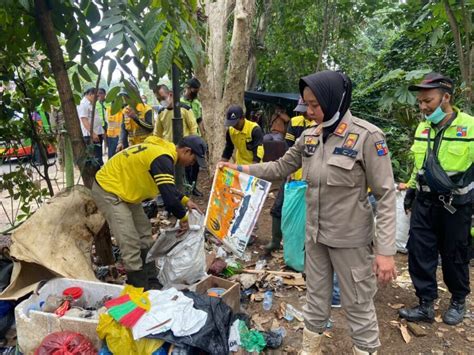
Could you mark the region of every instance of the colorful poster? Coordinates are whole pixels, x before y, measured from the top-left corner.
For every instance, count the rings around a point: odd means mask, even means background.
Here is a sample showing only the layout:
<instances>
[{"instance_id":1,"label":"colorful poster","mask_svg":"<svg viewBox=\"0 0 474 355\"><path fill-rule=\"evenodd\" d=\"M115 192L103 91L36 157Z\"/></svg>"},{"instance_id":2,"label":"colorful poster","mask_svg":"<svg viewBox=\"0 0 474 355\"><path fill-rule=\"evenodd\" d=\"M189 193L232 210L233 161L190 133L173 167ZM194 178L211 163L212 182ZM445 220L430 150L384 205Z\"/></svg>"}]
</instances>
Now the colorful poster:
<instances>
[{"instance_id":1,"label":"colorful poster","mask_svg":"<svg viewBox=\"0 0 474 355\"><path fill-rule=\"evenodd\" d=\"M225 246L238 256L242 258L249 239L269 191L271 183L238 171L226 168L221 169L217 168L213 183L205 220L206 226L210 233L223 242Z\"/></svg>"}]
</instances>

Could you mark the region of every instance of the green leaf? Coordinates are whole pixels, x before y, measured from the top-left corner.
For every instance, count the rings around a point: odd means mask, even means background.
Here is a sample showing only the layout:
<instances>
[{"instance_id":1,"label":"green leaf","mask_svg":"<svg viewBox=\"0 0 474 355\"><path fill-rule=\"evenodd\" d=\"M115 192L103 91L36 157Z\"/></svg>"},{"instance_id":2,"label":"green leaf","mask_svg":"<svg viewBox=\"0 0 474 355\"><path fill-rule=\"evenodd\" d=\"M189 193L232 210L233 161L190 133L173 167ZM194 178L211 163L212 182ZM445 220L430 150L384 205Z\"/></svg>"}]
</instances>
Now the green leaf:
<instances>
[{"instance_id":1,"label":"green leaf","mask_svg":"<svg viewBox=\"0 0 474 355\"><path fill-rule=\"evenodd\" d=\"M116 15L118 16L107 17L98 23L98 26L103 27L111 25L113 25L120 22L124 18L120 15Z\"/></svg>"},{"instance_id":2,"label":"green leaf","mask_svg":"<svg viewBox=\"0 0 474 355\"><path fill-rule=\"evenodd\" d=\"M137 49L136 50L135 46L130 38L131 37L125 36L125 40L127 41L129 47L132 51L135 57L138 58L139 58L139 55Z\"/></svg>"},{"instance_id":3,"label":"green leaf","mask_svg":"<svg viewBox=\"0 0 474 355\"><path fill-rule=\"evenodd\" d=\"M123 102L122 97L116 97L112 103L111 108L111 114L114 115L118 113L122 108Z\"/></svg>"},{"instance_id":4,"label":"green leaf","mask_svg":"<svg viewBox=\"0 0 474 355\"><path fill-rule=\"evenodd\" d=\"M142 102L138 88L128 80L124 79L123 82L128 95L134 104L133 107L137 106L135 105Z\"/></svg>"},{"instance_id":5,"label":"green leaf","mask_svg":"<svg viewBox=\"0 0 474 355\"><path fill-rule=\"evenodd\" d=\"M110 85L112 78L113 73L115 70L116 66L116 62L114 60L110 60L109 62L108 69L107 81L107 85Z\"/></svg>"},{"instance_id":6,"label":"green leaf","mask_svg":"<svg viewBox=\"0 0 474 355\"><path fill-rule=\"evenodd\" d=\"M187 39L183 37L181 41L181 46L185 53L187 57L190 61L192 65L192 67L196 68L198 66L198 62L197 58L196 53L193 49L191 44L189 43L188 43Z\"/></svg>"},{"instance_id":7,"label":"green leaf","mask_svg":"<svg viewBox=\"0 0 474 355\"><path fill-rule=\"evenodd\" d=\"M88 62L86 64L90 71L96 75L99 75L99 71L94 63Z\"/></svg>"},{"instance_id":8,"label":"green leaf","mask_svg":"<svg viewBox=\"0 0 474 355\"><path fill-rule=\"evenodd\" d=\"M82 90L80 80L77 72L74 72L72 76L72 79L75 91L79 93L82 93Z\"/></svg>"},{"instance_id":9,"label":"green leaf","mask_svg":"<svg viewBox=\"0 0 474 355\"><path fill-rule=\"evenodd\" d=\"M414 70L406 73L405 78L408 81L415 80L413 79L418 79L431 72L433 70L429 69L420 69L418 70Z\"/></svg>"},{"instance_id":10,"label":"green leaf","mask_svg":"<svg viewBox=\"0 0 474 355\"><path fill-rule=\"evenodd\" d=\"M122 32L121 33L117 33L109 42L108 41L104 49L106 49L106 51L112 51L117 48L120 44L122 44L124 36Z\"/></svg>"},{"instance_id":11,"label":"green leaf","mask_svg":"<svg viewBox=\"0 0 474 355\"><path fill-rule=\"evenodd\" d=\"M84 80L88 82L92 82L92 80L89 74L84 68L83 66L79 65L77 67L79 73Z\"/></svg>"},{"instance_id":12,"label":"green leaf","mask_svg":"<svg viewBox=\"0 0 474 355\"><path fill-rule=\"evenodd\" d=\"M166 26L166 21L161 21L159 22L154 24L152 28L145 36L146 48L149 53L153 53L154 50L159 42L160 39Z\"/></svg>"},{"instance_id":13,"label":"green leaf","mask_svg":"<svg viewBox=\"0 0 474 355\"><path fill-rule=\"evenodd\" d=\"M394 94L397 99L398 102L402 104L408 104L413 105L416 101L415 97L411 93L406 86L402 86L397 89Z\"/></svg>"},{"instance_id":14,"label":"green leaf","mask_svg":"<svg viewBox=\"0 0 474 355\"><path fill-rule=\"evenodd\" d=\"M169 33L163 41L162 46L157 56L158 60L157 65L157 71L156 75L159 77L163 77L171 67L173 59L174 50L175 50L172 33Z\"/></svg>"},{"instance_id":15,"label":"green leaf","mask_svg":"<svg viewBox=\"0 0 474 355\"><path fill-rule=\"evenodd\" d=\"M116 57L116 60L117 62L120 66L127 74L132 75L132 73L129 67L118 57ZM124 74L120 75L123 76L123 75Z\"/></svg>"},{"instance_id":16,"label":"green leaf","mask_svg":"<svg viewBox=\"0 0 474 355\"><path fill-rule=\"evenodd\" d=\"M110 34L118 32L122 30L123 30L123 24L119 23L117 23L110 27L106 28L103 28L100 32L99 30L98 36L103 37L105 37Z\"/></svg>"},{"instance_id":17,"label":"green leaf","mask_svg":"<svg viewBox=\"0 0 474 355\"><path fill-rule=\"evenodd\" d=\"M20 5L28 12L30 12L30 5L28 0L19 0Z\"/></svg>"},{"instance_id":18,"label":"green leaf","mask_svg":"<svg viewBox=\"0 0 474 355\"><path fill-rule=\"evenodd\" d=\"M96 5L91 1L88 6L84 14L89 22L90 22L91 27L95 27L100 20L100 13Z\"/></svg>"},{"instance_id":19,"label":"green leaf","mask_svg":"<svg viewBox=\"0 0 474 355\"><path fill-rule=\"evenodd\" d=\"M120 91L120 86L116 86L112 88L108 91L106 98L106 102L109 103L113 101L117 96Z\"/></svg>"}]
</instances>

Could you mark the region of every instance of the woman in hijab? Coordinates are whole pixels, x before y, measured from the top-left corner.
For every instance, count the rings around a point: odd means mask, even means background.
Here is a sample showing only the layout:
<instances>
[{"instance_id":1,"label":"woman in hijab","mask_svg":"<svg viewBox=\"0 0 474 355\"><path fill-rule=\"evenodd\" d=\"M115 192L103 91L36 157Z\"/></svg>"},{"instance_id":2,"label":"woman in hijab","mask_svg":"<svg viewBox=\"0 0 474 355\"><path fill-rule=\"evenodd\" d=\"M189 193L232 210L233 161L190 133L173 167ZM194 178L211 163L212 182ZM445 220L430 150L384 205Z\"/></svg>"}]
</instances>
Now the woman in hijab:
<instances>
[{"instance_id":1,"label":"woman in hijab","mask_svg":"<svg viewBox=\"0 0 474 355\"><path fill-rule=\"evenodd\" d=\"M274 162L242 166L226 163L220 164L267 180L277 180L285 177L302 167L304 179L307 183L306 201L307 207L305 253L305 268L307 288L307 299L304 308L305 328L303 334L303 354L321 354L322 335L330 316L334 271L337 275L341 291L341 299L346 315L354 345L353 354L375 354L380 345L379 332L373 298L377 289L377 278L380 283L388 283L396 277L396 273L393 256L396 252L395 241L395 190L391 164L384 135L378 127L351 115L350 109L352 86L350 79L342 73L333 71L324 71L300 78L300 92L307 105L307 116L317 124L308 128L282 158ZM377 224L375 228L373 213L367 197L368 186L377 200Z\"/></svg>"}]
</instances>

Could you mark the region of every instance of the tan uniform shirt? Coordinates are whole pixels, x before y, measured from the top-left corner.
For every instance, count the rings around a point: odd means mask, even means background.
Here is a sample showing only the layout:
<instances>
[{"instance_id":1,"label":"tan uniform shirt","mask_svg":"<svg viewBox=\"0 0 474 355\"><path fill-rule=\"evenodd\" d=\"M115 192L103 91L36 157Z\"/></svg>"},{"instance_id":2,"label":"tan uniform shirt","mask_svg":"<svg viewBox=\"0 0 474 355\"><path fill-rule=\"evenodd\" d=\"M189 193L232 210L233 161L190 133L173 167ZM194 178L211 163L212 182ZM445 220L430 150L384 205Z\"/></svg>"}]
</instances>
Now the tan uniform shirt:
<instances>
[{"instance_id":1,"label":"tan uniform shirt","mask_svg":"<svg viewBox=\"0 0 474 355\"><path fill-rule=\"evenodd\" d=\"M173 143L173 130L172 121L174 114L173 110L164 109L159 115L156 121L153 134L161 138L163 138ZM187 109L181 108L181 113L183 125L183 137L190 135L197 135L198 131L198 127L194 115L192 111Z\"/></svg>"},{"instance_id":2,"label":"tan uniform shirt","mask_svg":"<svg viewBox=\"0 0 474 355\"><path fill-rule=\"evenodd\" d=\"M323 142L317 127L308 128L279 161L250 166L250 174L268 180L286 177L302 166L303 171L302 176L308 183L306 198L307 206L307 222L306 229L307 237L331 247L342 248L362 247L374 240L374 217L366 195L369 186L377 201L377 230L375 244L376 254L393 256L396 252L395 242L396 224L396 202L393 173L384 135L379 128L365 121L355 117L348 111L344 116L336 130Z\"/></svg>"}]
</instances>

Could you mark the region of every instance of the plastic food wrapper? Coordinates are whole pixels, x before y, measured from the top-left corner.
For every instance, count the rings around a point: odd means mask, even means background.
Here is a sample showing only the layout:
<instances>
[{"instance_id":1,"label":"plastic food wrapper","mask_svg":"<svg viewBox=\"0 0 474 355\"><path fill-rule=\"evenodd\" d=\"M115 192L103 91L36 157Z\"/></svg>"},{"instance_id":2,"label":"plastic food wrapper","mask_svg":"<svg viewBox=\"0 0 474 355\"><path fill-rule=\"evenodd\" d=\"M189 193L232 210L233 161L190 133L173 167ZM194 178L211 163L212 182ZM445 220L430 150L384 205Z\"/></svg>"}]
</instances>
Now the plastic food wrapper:
<instances>
[{"instance_id":1,"label":"plastic food wrapper","mask_svg":"<svg viewBox=\"0 0 474 355\"><path fill-rule=\"evenodd\" d=\"M244 321L240 321L239 327L241 346L243 349L249 352L261 352L266 346L266 342L263 334L256 330L249 330Z\"/></svg>"},{"instance_id":2,"label":"plastic food wrapper","mask_svg":"<svg viewBox=\"0 0 474 355\"><path fill-rule=\"evenodd\" d=\"M131 354L140 355L147 355L151 354L157 350L163 345L164 341L157 339L149 339L145 338L134 341L131 330L119 324L108 314L101 314L99 320L97 331L99 338L106 341L108 349L115 355L127 355Z\"/></svg>"},{"instance_id":3,"label":"plastic food wrapper","mask_svg":"<svg viewBox=\"0 0 474 355\"><path fill-rule=\"evenodd\" d=\"M292 181L284 185L284 200L282 210L282 215L281 226L283 237L284 260L286 265L297 271L302 272L304 268L305 253L304 252L306 221L306 208L305 197L307 186L306 181Z\"/></svg>"},{"instance_id":4,"label":"plastic food wrapper","mask_svg":"<svg viewBox=\"0 0 474 355\"><path fill-rule=\"evenodd\" d=\"M83 335L73 332L63 331L65 332L56 332L49 335L43 340L39 347L35 350L34 355L39 355L97 355L97 351L89 339Z\"/></svg>"},{"instance_id":5,"label":"plastic food wrapper","mask_svg":"<svg viewBox=\"0 0 474 355\"><path fill-rule=\"evenodd\" d=\"M189 215L190 230L184 234L182 241L175 245L165 256L154 259L160 268L158 279L165 288L177 284L192 284L206 276L206 259L204 245L204 216L194 209ZM154 253L161 253L160 248L155 247L159 240L157 240L151 250L152 254L148 253L147 260ZM167 238L176 238L176 229L172 232L166 233Z\"/></svg>"}]
</instances>

